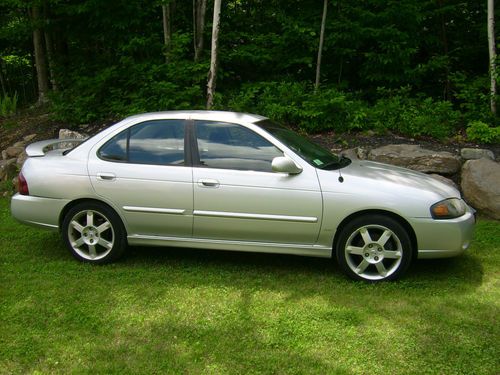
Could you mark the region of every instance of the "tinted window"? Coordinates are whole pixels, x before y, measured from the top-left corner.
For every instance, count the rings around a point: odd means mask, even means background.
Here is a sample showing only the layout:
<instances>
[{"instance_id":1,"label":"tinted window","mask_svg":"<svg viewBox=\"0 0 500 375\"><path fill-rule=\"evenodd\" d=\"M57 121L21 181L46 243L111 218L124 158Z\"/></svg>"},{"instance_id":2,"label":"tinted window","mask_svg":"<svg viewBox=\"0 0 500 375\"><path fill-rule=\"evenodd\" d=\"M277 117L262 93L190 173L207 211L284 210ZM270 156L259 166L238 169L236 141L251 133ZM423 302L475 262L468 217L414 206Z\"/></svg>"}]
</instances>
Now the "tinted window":
<instances>
[{"instance_id":1,"label":"tinted window","mask_svg":"<svg viewBox=\"0 0 500 375\"><path fill-rule=\"evenodd\" d=\"M162 165L184 165L184 121L180 120L162 120L160 121L149 121L134 126L126 130L114 137L103 146L98 153L100 157L107 160L118 161L124 161L132 163Z\"/></svg>"},{"instance_id":2,"label":"tinted window","mask_svg":"<svg viewBox=\"0 0 500 375\"><path fill-rule=\"evenodd\" d=\"M268 141L251 130L239 125L229 123L206 121L196 121L196 132L201 165L208 167L215 168L264 171L269 172L273 171L271 165L273 158L283 155L281 151Z\"/></svg>"}]
</instances>

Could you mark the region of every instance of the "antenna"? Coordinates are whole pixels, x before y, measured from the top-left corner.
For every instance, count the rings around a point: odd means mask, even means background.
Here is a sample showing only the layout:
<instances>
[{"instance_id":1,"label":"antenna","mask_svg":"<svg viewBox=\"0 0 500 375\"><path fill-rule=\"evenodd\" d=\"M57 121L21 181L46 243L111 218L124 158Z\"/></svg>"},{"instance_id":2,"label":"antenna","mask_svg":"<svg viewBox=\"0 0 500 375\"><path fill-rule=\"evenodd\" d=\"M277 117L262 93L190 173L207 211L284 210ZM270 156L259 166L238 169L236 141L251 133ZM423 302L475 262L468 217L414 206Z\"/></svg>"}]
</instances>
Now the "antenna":
<instances>
[{"instance_id":1,"label":"antenna","mask_svg":"<svg viewBox=\"0 0 500 375\"><path fill-rule=\"evenodd\" d=\"M343 179L341 172L341 169L340 168L338 169L339 173L338 181L341 183L345 182L344 181L344 177Z\"/></svg>"}]
</instances>

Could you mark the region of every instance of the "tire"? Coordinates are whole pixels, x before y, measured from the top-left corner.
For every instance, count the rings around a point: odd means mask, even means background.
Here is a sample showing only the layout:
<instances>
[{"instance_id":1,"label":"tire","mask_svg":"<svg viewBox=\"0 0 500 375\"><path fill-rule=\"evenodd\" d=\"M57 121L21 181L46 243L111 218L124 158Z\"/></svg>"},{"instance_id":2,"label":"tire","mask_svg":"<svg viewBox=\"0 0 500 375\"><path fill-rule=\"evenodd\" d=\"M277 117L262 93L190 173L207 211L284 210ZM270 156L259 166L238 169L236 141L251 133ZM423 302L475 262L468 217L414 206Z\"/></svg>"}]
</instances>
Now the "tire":
<instances>
[{"instance_id":1,"label":"tire","mask_svg":"<svg viewBox=\"0 0 500 375\"><path fill-rule=\"evenodd\" d=\"M389 217L377 214L360 216L352 220L341 230L336 247L336 258L343 272L352 279L375 282L398 279L406 272L413 258L412 244L408 233L400 223Z\"/></svg>"},{"instance_id":2,"label":"tire","mask_svg":"<svg viewBox=\"0 0 500 375\"><path fill-rule=\"evenodd\" d=\"M94 202L83 202L71 208L65 216L62 225L62 235L64 243L76 259L83 262L98 264L109 263L118 259L124 252L127 246L125 229L121 220L114 210L105 205Z\"/></svg>"}]
</instances>

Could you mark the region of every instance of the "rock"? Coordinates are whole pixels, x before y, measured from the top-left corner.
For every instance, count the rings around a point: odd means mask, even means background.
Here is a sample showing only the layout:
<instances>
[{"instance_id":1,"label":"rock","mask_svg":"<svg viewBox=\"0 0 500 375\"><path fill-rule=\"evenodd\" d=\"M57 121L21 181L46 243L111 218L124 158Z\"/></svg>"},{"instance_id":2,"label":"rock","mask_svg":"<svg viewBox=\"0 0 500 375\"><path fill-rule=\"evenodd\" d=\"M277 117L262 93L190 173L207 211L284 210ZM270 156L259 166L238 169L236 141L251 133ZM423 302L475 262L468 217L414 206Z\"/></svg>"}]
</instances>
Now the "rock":
<instances>
[{"instance_id":1,"label":"rock","mask_svg":"<svg viewBox=\"0 0 500 375\"><path fill-rule=\"evenodd\" d=\"M459 186L452 180L440 175L436 174L429 174L429 176L454 188L458 190L459 190Z\"/></svg>"},{"instance_id":2,"label":"rock","mask_svg":"<svg viewBox=\"0 0 500 375\"><path fill-rule=\"evenodd\" d=\"M31 134L26 136L22 139L27 143L28 143L32 141L33 141L33 139L37 137L37 134Z\"/></svg>"},{"instance_id":3,"label":"rock","mask_svg":"<svg viewBox=\"0 0 500 375\"><path fill-rule=\"evenodd\" d=\"M340 152L340 155L348 158L352 160L354 160L358 159L357 153L356 152L356 148L350 148L352 149L347 149Z\"/></svg>"},{"instance_id":4,"label":"rock","mask_svg":"<svg viewBox=\"0 0 500 375\"><path fill-rule=\"evenodd\" d=\"M17 142L12 146L15 147L23 147L23 149L26 145L27 144L23 141L19 141Z\"/></svg>"},{"instance_id":5,"label":"rock","mask_svg":"<svg viewBox=\"0 0 500 375\"><path fill-rule=\"evenodd\" d=\"M67 129L60 129L59 132L59 139L84 139L88 137L87 135L74 131Z\"/></svg>"},{"instance_id":6,"label":"rock","mask_svg":"<svg viewBox=\"0 0 500 375\"><path fill-rule=\"evenodd\" d=\"M2 150L1 152L2 160L4 160L8 159L7 153L6 150Z\"/></svg>"},{"instance_id":7,"label":"rock","mask_svg":"<svg viewBox=\"0 0 500 375\"><path fill-rule=\"evenodd\" d=\"M16 161L16 163L19 169L21 169L22 166L28 157L28 156L24 150L18 157Z\"/></svg>"},{"instance_id":8,"label":"rock","mask_svg":"<svg viewBox=\"0 0 500 375\"><path fill-rule=\"evenodd\" d=\"M12 183L14 187L14 188L17 192L18 188L18 178L17 176L12 179Z\"/></svg>"},{"instance_id":9,"label":"rock","mask_svg":"<svg viewBox=\"0 0 500 375\"><path fill-rule=\"evenodd\" d=\"M9 180L11 178L15 175L17 171L16 164L16 158L11 158L13 159L9 159L0 161L0 181L4 182L5 181Z\"/></svg>"},{"instance_id":10,"label":"rock","mask_svg":"<svg viewBox=\"0 0 500 375\"><path fill-rule=\"evenodd\" d=\"M356 153L359 159L363 160L367 158L368 152L367 150L362 147L357 147L356 149Z\"/></svg>"},{"instance_id":11,"label":"rock","mask_svg":"<svg viewBox=\"0 0 500 375\"><path fill-rule=\"evenodd\" d=\"M340 152L340 154L353 160L359 159L363 160L366 159L367 153L367 152L364 148L360 147L354 147L356 148L347 149Z\"/></svg>"},{"instance_id":12,"label":"rock","mask_svg":"<svg viewBox=\"0 0 500 375\"><path fill-rule=\"evenodd\" d=\"M462 168L461 179L461 185L464 197L466 201L479 211L496 219L500 219L500 163L484 158L483 159L471 160L467 161Z\"/></svg>"},{"instance_id":13,"label":"rock","mask_svg":"<svg viewBox=\"0 0 500 375\"><path fill-rule=\"evenodd\" d=\"M24 147L14 146L10 146L12 147L8 147L5 151L8 159L11 158L16 158L24 151Z\"/></svg>"},{"instance_id":14,"label":"rock","mask_svg":"<svg viewBox=\"0 0 500 375\"><path fill-rule=\"evenodd\" d=\"M459 157L447 152L434 151L421 148L420 145L402 144L390 145L384 146L374 149L369 152L368 159L371 160L395 165L407 168L426 173L453 174L459 171L461 163Z\"/></svg>"},{"instance_id":15,"label":"rock","mask_svg":"<svg viewBox=\"0 0 500 375\"><path fill-rule=\"evenodd\" d=\"M494 153L490 150L486 149L466 148L462 148L460 152L462 158L466 160L473 160L477 159L486 158L491 160L495 160Z\"/></svg>"}]
</instances>

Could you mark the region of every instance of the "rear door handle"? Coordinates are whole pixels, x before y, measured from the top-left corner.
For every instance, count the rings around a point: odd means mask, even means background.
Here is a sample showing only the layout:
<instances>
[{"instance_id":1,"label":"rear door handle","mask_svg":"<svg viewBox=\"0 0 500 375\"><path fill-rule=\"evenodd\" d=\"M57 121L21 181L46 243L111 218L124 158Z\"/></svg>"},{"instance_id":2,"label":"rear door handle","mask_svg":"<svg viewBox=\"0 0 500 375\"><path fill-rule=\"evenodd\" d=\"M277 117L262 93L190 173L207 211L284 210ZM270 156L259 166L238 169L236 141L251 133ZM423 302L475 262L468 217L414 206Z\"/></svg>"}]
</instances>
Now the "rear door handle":
<instances>
[{"instance_id":1,"label":"rear door handle","mask_svg":"<svg viewBox=\"0 0 500 375\"><path fill-rule=\"evenodd\" d=\"M219 181L214 179L201 179L199 180L198 181L198 185L202 187L207 187L218 188L220 185Z\"/></svg>"},{"instance_id":2,"label":"rear door handle","mask_svg":"<svg viewBox=\"0 0 500 375\"><path fill-rule=\"evenodd\" d=\"M108 181L115 180L116 178L116 176L112 173L97 173L97 179L100 180L104 180Z\"/></svg>"}]
</instances>

